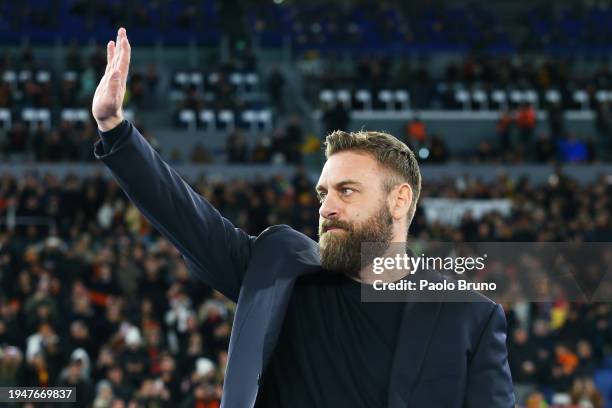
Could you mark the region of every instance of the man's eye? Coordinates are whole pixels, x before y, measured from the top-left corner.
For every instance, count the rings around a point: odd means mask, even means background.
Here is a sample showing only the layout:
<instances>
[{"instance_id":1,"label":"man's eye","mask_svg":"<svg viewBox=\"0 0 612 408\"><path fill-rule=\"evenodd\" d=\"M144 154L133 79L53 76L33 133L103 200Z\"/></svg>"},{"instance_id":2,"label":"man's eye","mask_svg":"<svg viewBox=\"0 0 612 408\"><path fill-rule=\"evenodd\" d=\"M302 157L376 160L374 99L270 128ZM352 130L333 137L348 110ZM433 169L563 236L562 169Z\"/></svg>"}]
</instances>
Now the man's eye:
<instances>
[{"instance_id":1,"label":"man's eye","mask_svg":"<svg viewBox=\"0 0 612 408\"><path fill-rule=\"evenodd\" d=\"M340 191L342 191L342 194L346 196L346 195L350 195L354 190L350 188L344 188Z\"/></svg>"},{"instance_id":2,"label":"man's eye","mask_svg":"<svg viewBox=\"0 0 612 408\"><path fill-rule=\"evenodd\" d=\"M323 202L323 201L325 198L326 194L324 193L320 193L319 192L318 197L319 202Z\"/></svg>"}]
</instances>

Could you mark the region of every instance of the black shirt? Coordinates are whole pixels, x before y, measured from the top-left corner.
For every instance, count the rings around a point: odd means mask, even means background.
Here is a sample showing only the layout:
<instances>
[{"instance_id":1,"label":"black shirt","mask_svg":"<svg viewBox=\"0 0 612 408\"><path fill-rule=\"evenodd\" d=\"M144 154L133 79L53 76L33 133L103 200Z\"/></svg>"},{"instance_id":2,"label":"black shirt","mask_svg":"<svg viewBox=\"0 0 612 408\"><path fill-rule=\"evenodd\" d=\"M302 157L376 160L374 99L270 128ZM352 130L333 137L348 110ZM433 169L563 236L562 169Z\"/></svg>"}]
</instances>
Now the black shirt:
<instances>
[{"instance_id":1,"label":"black shirt","mask_svg":"<svg viewBox=\"0 0 612 408\"><path fill-rule=\"evenodd\" d=\"M361 302L361 284L341 274L321 273L299 277L293 292L277 344L264 374L256 408L299 407L367 408L386 407L391 365L404 303L377 303Z\"/></svg>"}]
</instances>

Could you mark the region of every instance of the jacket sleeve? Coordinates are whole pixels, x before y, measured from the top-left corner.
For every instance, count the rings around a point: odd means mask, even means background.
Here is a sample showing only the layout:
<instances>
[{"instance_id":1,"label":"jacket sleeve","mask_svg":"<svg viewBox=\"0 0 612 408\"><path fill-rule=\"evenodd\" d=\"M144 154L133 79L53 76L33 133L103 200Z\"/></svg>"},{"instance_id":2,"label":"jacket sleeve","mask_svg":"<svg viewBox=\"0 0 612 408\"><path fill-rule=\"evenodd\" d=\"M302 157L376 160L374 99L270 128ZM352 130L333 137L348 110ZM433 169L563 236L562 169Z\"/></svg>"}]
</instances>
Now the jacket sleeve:
<instances>
[{"instance_id":1,"label":"jacket sleeve","mask_svg":"<svg viewBox=\"0 0 612 408\"><path fill-rule=\"evenodd\" d=\"M506 335L506 322L503 310L500 305L495 305L489 317L475 352L468 367L468 379L465 408L514 408L515 400L511 375L507 358Z\"/></svg>"},{"instance_id":2,"label":"jacket sleeve","mask_svg":"<svg viewBox=\"0 0 612 408\"><path fill-rule=\"evenodd\" d=\"M132 124L128 123L125 132L109 146L108 139L106 150L101 139L94 144L94 155L107 166L127 196L160 233L176 246L184 258L191 274L236 302L242 282L251 254L251 249L255 238L234 227L232 223L221 215L208 201L194 191L159 155Z\"/></svg>"}]
</instances>

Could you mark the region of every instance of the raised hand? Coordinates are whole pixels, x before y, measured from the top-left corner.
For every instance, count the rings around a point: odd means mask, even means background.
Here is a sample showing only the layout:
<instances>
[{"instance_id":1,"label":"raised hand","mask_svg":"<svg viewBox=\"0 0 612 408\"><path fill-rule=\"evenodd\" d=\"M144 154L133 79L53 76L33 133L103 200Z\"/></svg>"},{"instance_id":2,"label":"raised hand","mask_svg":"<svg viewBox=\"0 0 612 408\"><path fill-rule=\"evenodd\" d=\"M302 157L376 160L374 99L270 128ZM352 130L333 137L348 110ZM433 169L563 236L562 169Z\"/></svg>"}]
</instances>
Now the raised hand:
<instances>
[{"instance_id":1,"label":"raised hand","mask_svg":"<svg viewBox=\"0 0 612 408\"><path fill-rule=\"evenodd\" d=\"M107 45L107 64L104 75L100 81L94 95L92 106L92 113L100 130L105 131L111 130L123 121L122 105L126 90L126 85L130 62L131 50L125 28L119 28L116 42L110 41Z\"/></svg>"}]
</instances>

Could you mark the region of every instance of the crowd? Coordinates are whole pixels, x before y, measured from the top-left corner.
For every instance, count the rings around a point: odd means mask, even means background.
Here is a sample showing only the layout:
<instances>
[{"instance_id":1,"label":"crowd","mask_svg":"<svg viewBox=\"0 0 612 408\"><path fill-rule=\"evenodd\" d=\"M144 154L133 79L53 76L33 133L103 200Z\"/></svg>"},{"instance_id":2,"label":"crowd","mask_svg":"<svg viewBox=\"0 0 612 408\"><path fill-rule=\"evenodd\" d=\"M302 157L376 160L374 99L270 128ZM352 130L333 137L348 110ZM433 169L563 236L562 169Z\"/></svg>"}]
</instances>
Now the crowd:
<instances>
[{"instance_id":1,"label":"crowd","mask_svg":"<svg viewBox=\"0 0 612 408\"><path fill-rule=\"evenodd\" d=\"M192 282L179 253L148 224L138 210L128 202L116 183L99 175L70 175L61 180L50 174L19 177L0 175L0 384L4 386L78 386L79 403L99 407L181 406L218 407L234 305L199 282ZM464 177L423 184L423 197L472 198L507 198L513 200L511 215L490 212L479 220L467 214L457 226L427 221L422 210L418 211L410 231L415 240L473 241L612 241L612 226L610 222L612 186L606 177L585 186L559 173L545 185L533 185L527 177L515 181L503 175L490 184ZM568 303L561 298L551 302L529 303L520 299L504 305L508 320L510 363L520 400L529 407L542 407L532 401L568 398L576 403L588 400L596 408L608 397L593 387L593 373L610 354L612 316L609 305ZM212 181L203 176L189 182L238 227L255 236L271 224L286 223L316 239L319 207L309 179L302 169L291 178L281 176L251 181Z\"/></svg>"}]
</instances>

